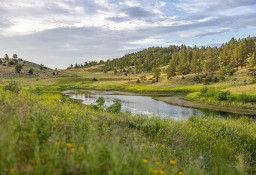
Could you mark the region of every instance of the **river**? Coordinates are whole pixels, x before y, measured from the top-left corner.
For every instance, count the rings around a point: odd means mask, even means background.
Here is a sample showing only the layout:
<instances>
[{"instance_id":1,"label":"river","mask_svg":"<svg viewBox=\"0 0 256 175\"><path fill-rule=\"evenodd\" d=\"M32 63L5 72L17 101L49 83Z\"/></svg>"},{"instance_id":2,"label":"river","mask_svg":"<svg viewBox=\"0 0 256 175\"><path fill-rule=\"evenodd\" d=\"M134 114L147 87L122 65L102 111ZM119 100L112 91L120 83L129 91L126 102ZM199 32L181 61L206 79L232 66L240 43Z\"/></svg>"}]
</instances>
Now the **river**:
<instances>
[{"instance_id":1,"label":"river","mask_svg":"<svg viewBox=\"0 0 256 175\"><path fill-rule=\"evenodd\" d=\"M141 114L151 116L159 116L167 118L180 119L186 119L191 116L203 116L203 115L207 116L222 117L220 118L227 117L239 117L243 114L235 114L228 112L223 112L214 110L202 109L198 109L168 104L162 101L156 100L149 96L135 95L128 94L130 93L125 94L121 94L117 92L113 91L97 91L91 90L93 91L86 91L79 93L73 93L76 91L68 91L63 93L67 95L71 98L75 99L79 99L83 101L82 103L86 105L96 104L96 100L100 97L103 97L105 100L105 106L107 107L114 103L114 101L119 100L122 104L122 112L129 112L133 114Z\"/></svg>"}]
</instances>

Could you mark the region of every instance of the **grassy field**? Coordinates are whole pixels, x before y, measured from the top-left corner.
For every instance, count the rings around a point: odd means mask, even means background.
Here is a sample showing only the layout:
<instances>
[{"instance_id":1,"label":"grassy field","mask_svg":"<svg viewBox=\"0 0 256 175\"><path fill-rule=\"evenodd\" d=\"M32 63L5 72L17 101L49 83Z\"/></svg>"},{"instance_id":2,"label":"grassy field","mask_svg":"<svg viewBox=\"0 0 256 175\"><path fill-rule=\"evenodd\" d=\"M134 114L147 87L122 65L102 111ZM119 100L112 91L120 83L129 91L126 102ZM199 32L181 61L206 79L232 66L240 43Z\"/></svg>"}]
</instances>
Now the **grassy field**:
<instances>
[{"instance_id":1,"label":"grassy field","mask_svg":"<svg viewBox=\"0 0 256 175\"><path fill-rule=\"evenodd\" d=\"M125 113L115 114L94 110L62 96L57 87L25 87L4 85L0 89L0 129L5 132L0 132L0 174L130 174L175 174L179 175L186 174L254 174L256 170L256 125L255 121L248 118L220 120L208 117L192 117L188 120L182 121L176 121L169 119L161 119L157 117L135 116Z\"/></svg>"},{"instance_id":2,"label":"grassy field","mask_svg":"<svg viewBox=\"0 0 256 175\"><path fill-rule=\"evenodd\" d=\"M202 105L208 105L232 108L242 110L256 110L256 88L255 79L249 76L247 71L245 69L237 71L234 76L226 76L224 81L209 84L197 83L193 80L194 76L195 75L177 76L167 81L165 73L160 75L160 82L152 83L153 78L151 73L138 74L130 74L127 76L120 74L115 75L111 72L106 73L100 72L97 67L84 70L83 69L75 70L57 70L58 74L53 75L52 73L57 71L49 70L40 72L36 75L29 77L23 74L10 77L6 77L5 74L0 74L3 77L0 83L4 84L13 81L17 81L25 86L29 86L33 85L45 87L46 85L59 90L72 89L85 89L108 90L113 90L135 92L140 93L152 93L150 92L166 94L176 92L181 92L188 93L188 96L184 99L200 103ZM211 89L212 94L205 96L200 91L205 87ZM146 81L138 83L136 82L142 75L146 76ZM231 94L226 98L219 97L226 92Z\"/></svg>"},{"instance_id":3,"label":"grassy field","mask_svg":"<svg viewBox=\"0 0 256 175\"><path fill-rule=\"evenodd\" d=\"M9 77L0 70L0 129L5 132L0 132L0 174L143 174L175 174L179 175L188 174L194 175L203 174L256 174L256 124L254 119L245 117L238 119L218 119L207 116L203 117L195 117L191 116L189 120L178 121L138 115L133 116L128 113L113 114L82 105L78 102L62 96L61 91L68 89L83 89L116 90L141 93L171 94L177 92L188 93L188 99L201 103L217 104L223 107L227 106L233 108L255 109L255 84L243 69L231 77L226 77L226 81L207 85L193 82L193 75L178 76L168 81L163 73L158 83L151 83L152 76L149 72L144 74L147 78L146 82L136 83L141 75L114 75L110 72L106 74L92 70L89 72L60 70L57 75L52 74L53 70L46 72L40 72L32 77L24 73Z\"/></svg>"}]
</instances>

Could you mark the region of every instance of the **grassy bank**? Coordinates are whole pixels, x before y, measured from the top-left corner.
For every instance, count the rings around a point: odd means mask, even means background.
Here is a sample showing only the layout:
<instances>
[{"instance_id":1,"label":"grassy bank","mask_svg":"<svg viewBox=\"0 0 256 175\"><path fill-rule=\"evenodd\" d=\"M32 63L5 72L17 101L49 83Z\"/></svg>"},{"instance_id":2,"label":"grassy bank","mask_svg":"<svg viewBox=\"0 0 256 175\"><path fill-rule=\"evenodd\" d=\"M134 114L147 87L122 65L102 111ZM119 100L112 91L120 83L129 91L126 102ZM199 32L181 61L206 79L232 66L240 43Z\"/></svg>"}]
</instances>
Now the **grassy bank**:
<instances>
[{"instance_id":1,"label":"grassy bank","mask_svg":"<svg viewBox=\"0 0 256 175\"><path fill-rule=\"evenodd\" d=\"M156 117L150 118L143 116L132 116L128 114L115 114L97 111L91 109L61 95L58 87L29 87L17 88L14 84L14 88L0 88L0 129L5 132L0 132L0 174L198 174L255 174L256 154L256 128L255 121L248 118L220 120L207 117L196 118L192 117L186 121L176 121L168 119L161 119Z\"/></svg>"},{"instance_id":2,"label":"grassy bank","mask_svg":"<svg viewBox=\"0 0 256 175\"><path fill-rule=\"evenodd\" d=\"M252 95L244 92L235 94L230 92L231 91L219 90L215 89L217 88L212 88L204 87L198 92L190 93L187 97L187 99L203 102L214 105L219 106L230 108L239 109L247 109L256 110L256 95Z\"/></svg>"}]
</instances>

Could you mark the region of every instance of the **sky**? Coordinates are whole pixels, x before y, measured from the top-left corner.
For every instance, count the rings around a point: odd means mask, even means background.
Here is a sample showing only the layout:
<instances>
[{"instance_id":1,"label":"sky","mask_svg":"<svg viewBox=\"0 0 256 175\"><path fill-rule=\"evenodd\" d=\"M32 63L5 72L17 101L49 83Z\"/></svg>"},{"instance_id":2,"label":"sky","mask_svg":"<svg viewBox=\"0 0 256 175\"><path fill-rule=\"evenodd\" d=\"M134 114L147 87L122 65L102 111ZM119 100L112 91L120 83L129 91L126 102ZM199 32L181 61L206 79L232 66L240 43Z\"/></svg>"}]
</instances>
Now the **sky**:
<instances>
[{"instance_id":1,"label":"sky","mask_svg":"<svg viewBox=\"0 0 256 175\"><path fill-rule=\"evenodd\" d=\"M148 47L157 46L166 47L173 44L178 45L184 44L194 46L217 46L228 41L234 36L236 39L251 36L256 36L256 0L53 0L0 0L0 57L3 57L6 52L10 57L15 53L21 58L53 68L65 68L74 63L84 63L85 61L113 59Z\"/></svg>"}]
</instances>

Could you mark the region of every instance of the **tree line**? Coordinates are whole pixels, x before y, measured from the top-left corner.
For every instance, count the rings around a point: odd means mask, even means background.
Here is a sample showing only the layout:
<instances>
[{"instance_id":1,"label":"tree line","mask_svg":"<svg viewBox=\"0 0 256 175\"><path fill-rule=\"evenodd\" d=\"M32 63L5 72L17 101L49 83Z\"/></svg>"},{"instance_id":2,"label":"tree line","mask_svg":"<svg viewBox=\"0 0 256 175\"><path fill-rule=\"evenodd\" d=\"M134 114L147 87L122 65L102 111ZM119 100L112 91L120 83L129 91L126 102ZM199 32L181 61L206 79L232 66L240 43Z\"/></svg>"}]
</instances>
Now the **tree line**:
<instances>
[{"instance_id":1,"label":"tree line","mask_svg":"<svg viewBox=\"0 0 256 175\"><path fill-rule=\"evenodd\" d=\"M237 40L233 38L228 42L223 44L219 47L200 47L194 46L194 47L183 45L180 46L172 45L168 47L153 47L134 53L125 55L123 57L105 61L101 60L100 62L94 61L81 65L77 64L75 66L71 65L69 68L89 67L101 64L103 72L113 71L115 73L123 73L127 74L132 73L137 74L145 72L151 72L157 68L162 66L166 66L165 72L168 78L178 75L184 75L194 73L199 80L206 77L211 78L215 76L218 80L226 75L231 75L240 68L247 68L253 76L256 76L256 37L249 37Z\"/></svg>"}]
</instances>

